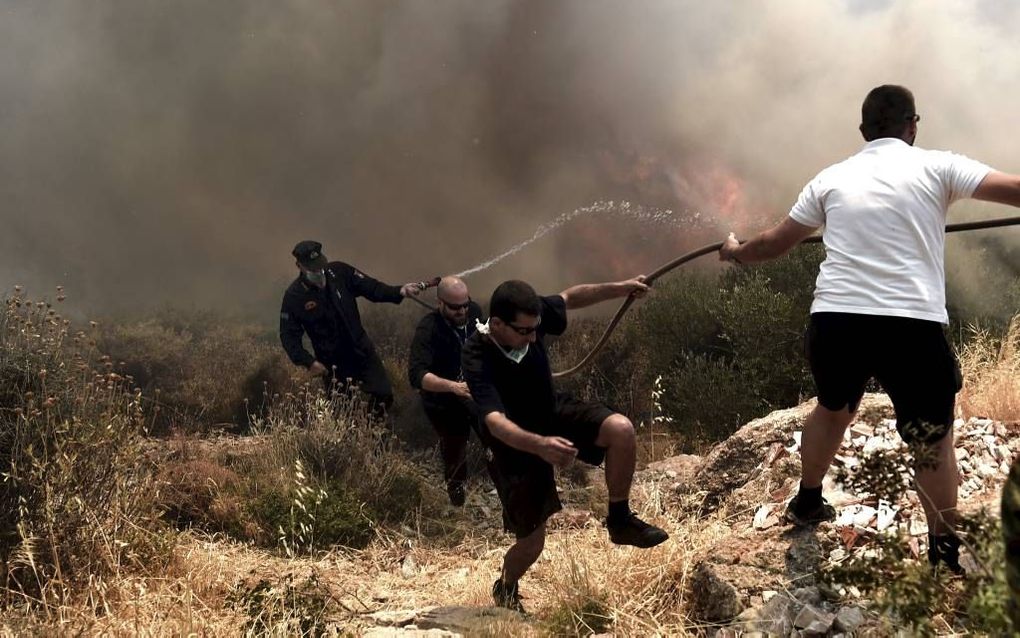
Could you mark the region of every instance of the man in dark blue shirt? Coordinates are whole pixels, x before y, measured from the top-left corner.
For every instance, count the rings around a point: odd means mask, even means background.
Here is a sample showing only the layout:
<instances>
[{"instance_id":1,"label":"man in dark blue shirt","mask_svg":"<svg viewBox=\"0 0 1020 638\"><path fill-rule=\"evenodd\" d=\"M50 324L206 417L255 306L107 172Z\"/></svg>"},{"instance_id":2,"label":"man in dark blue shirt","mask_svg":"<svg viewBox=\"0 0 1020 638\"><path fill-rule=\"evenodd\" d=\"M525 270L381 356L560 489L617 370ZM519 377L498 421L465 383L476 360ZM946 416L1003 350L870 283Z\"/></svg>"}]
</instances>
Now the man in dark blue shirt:
<instances>
[{"instance_id":1,"label":"man in dark blue shirt","mask_svg":"<svg viewBox=\"0 0 1020 638\"><path fill-rule=\"evenodd\" d=\"M585 403L554 391L544 336L562 334L567 326L567 309L583 308L609 299L645 294L648 288L641 277L620 282L573 286L558 295L539 297L531 286L521 281L506 281L492 295L488 325L466 341L462 356L463 373L483 419L483 434L493 454L490 468L503 508L504 527L518 539L505 555L501 577L494 583L492 592L496 604L522 611L517 582L543 551L547 518L562 508L555 487L553 466L564 467L576 458L597 466L604 461L609 500L607 526L612 543L648 548L667 540L666 532L639 519L629 508L629 494L636 461L635 431L630 420L599 403Z\"/></svg>"},{"instance_id":2,"label":"man in dark blue shirt","mask_svg":"<svg viewBox=\"0 0 1020 638\"><path fill-rule=\"evenodd\" d=\"M383 414L393 403L392 387L373 344L362 326L356 298L363 297L371 301L399 304L405 297L420 293L419 284L409 283L399 287L379 282L346 263L328 261L318 241L301 241L292 250L300 274L285 292L280 313L280 336L283 347L294 364L308 368L311 374L323 377L329 390L346 390L350 384L356 385L368 398L371 409L377 414ZM310 339L314 355L306 350L302 342L305 333Z\"/></svg>"},{"instance_id":3,"label":"man in dark blue shirt","mask_svg":"<svg viewBox=\"0 0 1020 638\"><path fill-rule=\"evenodd\" d=\"M450 276L441 279L437 289L438 309L421 317L410 347L408 377L411 386L419 390L425 412L438 436L448 494L452 504L459 507L465 503L464 485L467 477L466 452L470 431L477 428L478 414L461 371L461 353L463 344L475 331L481 316L481 308L470 298L467 286L459 277Z\"/></svg>"}]
</instances>

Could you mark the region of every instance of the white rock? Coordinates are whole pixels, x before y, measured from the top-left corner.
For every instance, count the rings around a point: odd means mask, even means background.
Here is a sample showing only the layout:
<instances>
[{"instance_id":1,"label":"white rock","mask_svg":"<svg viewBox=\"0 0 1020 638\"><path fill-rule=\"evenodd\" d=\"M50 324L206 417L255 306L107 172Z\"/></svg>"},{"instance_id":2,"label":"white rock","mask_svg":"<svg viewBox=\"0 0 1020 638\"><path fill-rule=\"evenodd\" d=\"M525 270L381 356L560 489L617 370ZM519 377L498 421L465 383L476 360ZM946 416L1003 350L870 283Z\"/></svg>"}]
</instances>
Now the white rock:
<instances>
[{"instance_id":1,"label":"white rock","mask_svg":"<svg viewBox=\"0 0 1020 638\"><path fill-rule=\"evenodd\" d=\"M779 593L773 590L764 590L761 594L763 602L767 603L774 597Z\"/></svg>"},{"instance_id":2,"label":"white rock","mask_svg":"<svg viewBox=\"0 0 1020 638\"><path fill-rule=\"evenodd\" d=\"M995 436L991 434L987 434L981 437L990 453L994 455L998 442Z\"/></svg>"},{"instance_id":3,"label":"white rock","mask_svg":"<svg viewBox=\"0 0 1020 638\"><path fill-rule=\"evenodd\" d=\"M771 513L774 506L773 504L763 504L757 511L754 516L752 525L756 529L764 529L766 526L766 522L770 513Z\"/></svg>"},{"instance_id":4,"label":"white rock","mask_svg":"<svg viewBox=\"0 0 1020 638\"><path fill-rule=\"evenodd\" d=\"M894 522L898 511L897 507L891 505L884 501L880 501L879 507L877 513L877 518L876 527L880 532L890 527Z\"/></svg>"},{"instance_id":5,"label":"white rock","mask_svg":"<svg viewBox=\"0 0 1020 638\"><path fill-rule=\"evenodd\" d=\"M851 426L850 430L853 434L862 436L867 437L873 436L875 432L874 428L866 424L861 423L857 423Z\"/></svg>"},{"instance_id":6,"label":"white rock","mask_svg":"<svg viewBox=\"0 0 1020 638\"><path fill-rule=\"evenodd\" d=\"M909 534L912 536L922 536L927 534L928 528L926 521L912 518L909 524Z\"/></svg>"},{"instance_id":7,"label":"white rock","mask_svg":"<svg viewBox=\"0 0 1020 638\"><path fill-rule=\"evenodd\" d=\"M860 509L853 519L854 524L864 527L868 527L877 514L877 510L869 506L860 506Z\"/></svg>"},{"instance_id":8,"label":"white rock","mask_svg":"<svg viewBox=\"0 0 1020 638\"><path fill-rule=\"evenodd\" d=\"M367 615L378 625L392 627L401 627L409 625L414 621L418 614L418 610L398 610L394 611L379 611Z\"/></svg>"},{"instance_id":9,"label":"white rock","mask_svg":"<svg viewBox=\"0 0 1020 638\"><path fill-rule=\"evenodd\" d=\"M854 519L861 506L859 505L851 505L840 510L836 519L834 525L838 527L848 527L854 525Z\"/></svg>"},{"instance_id":10,"label":"white rock","mask_svg":"<svg viewBox=\"0 0 1020 638\"><path fill-rule=\"evenodd\" d=\"M978 469L978 474L985 478L989 478L995 476L999 473L998 465L986 464L982 464Z\"/></svg>"}]
</instances>

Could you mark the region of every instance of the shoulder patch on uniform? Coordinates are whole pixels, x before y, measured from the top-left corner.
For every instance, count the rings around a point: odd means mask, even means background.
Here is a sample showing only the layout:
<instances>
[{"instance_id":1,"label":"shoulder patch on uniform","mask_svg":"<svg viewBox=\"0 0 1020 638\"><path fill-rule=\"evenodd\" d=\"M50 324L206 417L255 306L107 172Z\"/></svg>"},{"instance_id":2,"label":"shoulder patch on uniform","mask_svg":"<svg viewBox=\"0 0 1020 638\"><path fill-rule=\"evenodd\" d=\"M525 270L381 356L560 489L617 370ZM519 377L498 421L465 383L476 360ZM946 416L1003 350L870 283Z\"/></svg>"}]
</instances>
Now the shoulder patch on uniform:
<instances>
[{"instance_id":1,"label":"shoulder patch on uniform","mask_svg":"<svg viewBox=\"0 0 1020 638\"><path fill-rule=\"evenodd\" d=\"M316 301L307 301L304 306L305 310L309 311L314 310L317 306L318 305Z\"/></svg>"}]
</instances>

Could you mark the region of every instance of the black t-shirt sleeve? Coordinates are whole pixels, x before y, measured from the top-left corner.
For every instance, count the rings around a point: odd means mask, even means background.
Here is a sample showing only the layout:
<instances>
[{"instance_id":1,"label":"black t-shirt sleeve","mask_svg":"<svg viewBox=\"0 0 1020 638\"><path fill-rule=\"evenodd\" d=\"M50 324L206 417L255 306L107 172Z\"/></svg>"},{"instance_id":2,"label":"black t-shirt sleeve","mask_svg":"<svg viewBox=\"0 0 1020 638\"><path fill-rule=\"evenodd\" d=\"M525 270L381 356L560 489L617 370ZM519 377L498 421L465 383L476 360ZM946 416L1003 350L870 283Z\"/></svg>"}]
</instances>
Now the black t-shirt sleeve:
<instances>
[{"instance_id":1,"label":"black t-shirt sleeve","mask_svg":"<svg viewBox=\"0 0 1020 638\"><path fill-rule=\"evenodd\" d=\"M541 323L539 331L544 334L548 334L556 336L560 335L566 330L567 324L567 314L565 301L561 295L553 295L541 298L542 306Z\"/></svg>"},{"instance_id":2,"label":"black t-shirt sleeve","mask_svg":"<svg viewBox=\"0 0 1020 638\"><path fill-rule=\"evenodd\" d=\"M435 323L431 314L425 316L420 320L410 347L408 380L414 389L422 389L422 380L426 373L431 372L434 358L433 345L433 335Z\"/></svg>"},{"instance_id":3,"label":"black t-shirt sleeve","mask_svg":"<svg viewBox=\"0 0 1020 638\"><path fill-rule=\"evenodd\" d=\"M494 382L491 371L486 361L483 342L481 336L476 334L467 340L462 350L462 370L473 399L479 408L480 414L483 417L493 412L506 413L502 400Z\"/></svg>"}]
</instances>

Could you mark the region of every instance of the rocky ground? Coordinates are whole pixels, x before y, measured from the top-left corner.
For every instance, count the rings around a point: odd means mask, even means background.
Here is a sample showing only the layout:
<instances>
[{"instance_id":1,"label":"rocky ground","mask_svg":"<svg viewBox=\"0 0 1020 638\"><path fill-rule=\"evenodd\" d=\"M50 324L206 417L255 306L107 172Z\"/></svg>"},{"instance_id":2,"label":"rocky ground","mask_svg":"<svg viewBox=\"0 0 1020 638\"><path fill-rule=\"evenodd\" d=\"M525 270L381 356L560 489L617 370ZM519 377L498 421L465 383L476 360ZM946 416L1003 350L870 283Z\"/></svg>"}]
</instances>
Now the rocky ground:
<instances>
[{"instance_id":1,"label":"rocky ground","mask_svg":"<svg viewBox=\"0 0 1020 638\"><path fill-rule=\"evenodd\" d=\"M796 490L799 461L800 430L813 402L751 422L703 458L679 457L654 464L644 473L674 481L674 489L683 493L695 485L704 512L722 510L733 522L729 538L696 563L689 604L695 618L729 625L716 631L715 636L843 636L867 629L873 617L855 587L835 592L819 586L816 577L820 570L858 556L870 556L879 535L906 532L911 554L918 559L924 554L928 530L917 494L909 489L899 502L865 502L859 495L848 493L832 480L832 471L826 481L824 493L837 510L837 520L811 529L794 529L781 522L786 502ZM960 509L966 515L984 507L997 511L1002 486L1020 441L1009 436L1020 424L1003 424L981 418L955 422L956 449L960 467ZM876 450L907 451L895 430L892 405L884 394L866 395L857 420L847 432L835 465L853 468Z\"/></svg>"},{"instance_id":2,"label":"rocky ground","mask_svg":"<svg viewBox=\"0 0 1020 638\"><path fill-rule=\"evenodd\" d=\"M873 551L878 535L906 531L912 554L922 558L927 530L917 495L911 490L898 502L869 502L826 479L825 493L838 512L837 521L808 529L794 529L781 522L782 511L797 485L800 431L813 402L750 422L704 457L681 455L652 464L639 473L636 483L647 493L667 494L663 507L686 509L691 515L703 517L702 540L695 543L685 573L687 632L724 638L771 636L845 636L875 633L878 620L859 591L852 587L836 592L818 582L821 569ZM1019 425L972 419L954 424L961 471L961 509L966 512L985 507L995 508L1011 459L1020 445L1020 440L1008 437ZM494 619L512 634L528 631L525 620L484 605L484 592L481 606L426 606L415 609L388 609L367 614L358 630L369 636L443 636L488 633ZM866 395L857 420L848 432L836 463L850 468L878 449L900 450L891 405L883 394ZM558 527L573 528L598 525L585 510L574 508L557 515ZM477 495L474 505L481 521L498 515L498 505L490 495ZM672 543L691 543L673 531Z\"/></svg>"}]
</instances>

